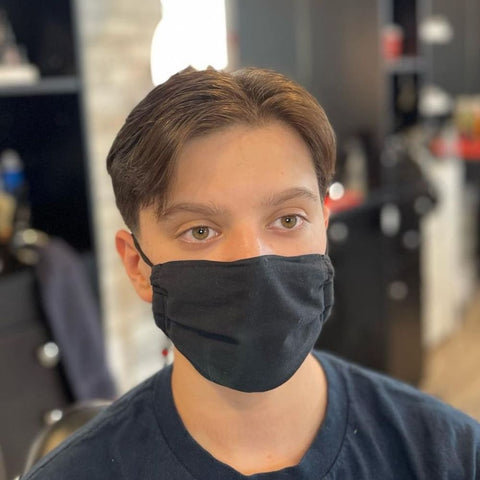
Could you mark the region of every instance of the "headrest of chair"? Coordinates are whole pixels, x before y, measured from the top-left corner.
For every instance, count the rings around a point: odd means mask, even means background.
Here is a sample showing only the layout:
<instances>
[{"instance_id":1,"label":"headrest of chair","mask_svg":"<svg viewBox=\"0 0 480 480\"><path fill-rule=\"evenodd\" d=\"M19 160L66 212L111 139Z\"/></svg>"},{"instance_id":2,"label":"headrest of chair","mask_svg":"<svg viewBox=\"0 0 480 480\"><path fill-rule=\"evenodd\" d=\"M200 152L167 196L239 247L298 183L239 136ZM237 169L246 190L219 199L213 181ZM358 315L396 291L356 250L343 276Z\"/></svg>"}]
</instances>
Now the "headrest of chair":
<instances>
[{"instance_id":1,"label":"headrest of chair","mask_svg":"<svg viewBox=\"0 0 480 480\"><path fill-rule=\"evenodd\" d=\"M45 427L37 436L29 449L24 469L24 473L30 470L33 465L44 456L51 451L81 427L87 423L113 402L109 401L99 400L90 400L74 404L63 411L60 419L54 423Z\"/></svg>"}]
</instances>

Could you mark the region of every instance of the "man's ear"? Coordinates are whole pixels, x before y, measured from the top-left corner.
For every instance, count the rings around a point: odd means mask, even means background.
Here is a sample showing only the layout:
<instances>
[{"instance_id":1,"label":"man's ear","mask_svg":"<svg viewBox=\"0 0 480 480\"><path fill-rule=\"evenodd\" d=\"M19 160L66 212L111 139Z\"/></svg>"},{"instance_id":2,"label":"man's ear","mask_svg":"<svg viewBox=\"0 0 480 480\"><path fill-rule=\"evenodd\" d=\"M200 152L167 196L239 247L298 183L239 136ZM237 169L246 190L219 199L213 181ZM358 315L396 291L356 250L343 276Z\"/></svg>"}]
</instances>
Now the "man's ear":
<instances>
[{"instance_id":1,"label":"man's ear","mask_svg":"<svg viewBox=\"0 0 480 480\"><path fill-rule=\"evenodd\" d=\"M141 258L137 250L134 245L132 237L130 233L124 230L117 231L115 238L115 242L117 251L124 265L127 274L138 295L146 302L152 302L152 288L150 282L150 276L151 270Z\"/></svg>"},{"instance_id":2,"label":"man's ear","mask_svg":"<svg viewBox=\"0 0 480 480\"><path fill-rule=\"evenodd\" d=\"M324 203L323 206L323 213L325 229L329 228L328 227L330 216L330 210Z\"/></svg>"}]
</instances>

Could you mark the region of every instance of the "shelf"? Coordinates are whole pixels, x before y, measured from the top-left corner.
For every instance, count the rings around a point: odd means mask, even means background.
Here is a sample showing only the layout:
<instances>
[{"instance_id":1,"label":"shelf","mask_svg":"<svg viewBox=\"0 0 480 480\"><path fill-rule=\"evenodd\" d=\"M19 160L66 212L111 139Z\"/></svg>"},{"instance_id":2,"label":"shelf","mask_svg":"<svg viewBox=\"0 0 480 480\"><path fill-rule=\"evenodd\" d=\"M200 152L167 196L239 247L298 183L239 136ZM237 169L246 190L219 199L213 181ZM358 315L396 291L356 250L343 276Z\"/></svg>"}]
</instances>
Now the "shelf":
<instances>
[{"instance_id":1,"label":"shelf","mask_svg":"<svg viewBox=\"0 0 480 480\"><path fill-rule=\"evenodd\" d=\"M384 61L384 67L386 71L393 74L412 73L421 73L425 71L426 67L426 63L424 59L420 57L416 56L404 56L397 59L387 60Z\"/></svg>"},{"instance_id":2,"label":"shelf","mask_svg":"<svg viewBox=\"0 0 480 480\"><path fill-rule=\"evenodd\" d=\"M80 81L78 77L74 76L64 76L62 77L51 77L43 78L35 83L20 85L0 85L0 97L25 96L50 95L57 95L77 93L80 89Z\"/></svg>"}]
</instances>

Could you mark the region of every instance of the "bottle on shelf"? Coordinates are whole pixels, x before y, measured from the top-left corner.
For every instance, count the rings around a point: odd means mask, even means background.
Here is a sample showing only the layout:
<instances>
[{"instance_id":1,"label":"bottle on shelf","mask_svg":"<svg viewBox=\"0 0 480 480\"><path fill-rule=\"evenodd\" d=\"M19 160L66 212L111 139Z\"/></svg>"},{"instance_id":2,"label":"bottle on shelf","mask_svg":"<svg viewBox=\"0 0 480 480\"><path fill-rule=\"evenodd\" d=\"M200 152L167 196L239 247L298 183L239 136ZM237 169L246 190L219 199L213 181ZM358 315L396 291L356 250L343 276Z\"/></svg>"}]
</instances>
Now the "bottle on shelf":
<instances>
[{"instance_id":1,"label":"bottle on shelf","mask_svg":"<svg viewBox=\"0 0 480 480\"><path fill-rule=\"evenodd\" d=\"M29 227L30 223L30 208L28 196L28 189L24 171L23 163L17 151L10 149L6 149L0 155L0 168L3 186L4 191L11 195L15 201L15 212L13 230L21 230Z\"/></svg>"},{"instance_id":2,"label":"bottle on shelf","mask_svg":"<svg viewBox=\"0 0 480 480\"><path fill-rule=\"evenodd\" d=\"M16 262L12 255L10 245L12 239L15 233L29 228L30 224L30 206L28 196L28 189L24 171L23 163L18 152L12 149L7 149L0 153L0 267L0 273L10 270Z\"/></svg>"},{"instance_id":3,"label":"bottle on shelf","mask_svg":"<svg viewBox=\"0 0 480 480\"><path fill-rule=\"evenodd\" d=\"M3 188L3 183L0 178L0 274L8 269L9 261L8 243L12 237L16 203L12 195L7 192Z\"/></svg>"},{"instance_id":4,"label":"bottle on shelf","mask_svg":"<svg viewBox=\"0 0 480 480\"><path fill-rule=\"evenodd\" d=\"M27 53L25 47L18 44L11 24L6 11L0 8L0 85L12 85L17 86L23 84L30 84L38 81L39 76L39 72L37 67L29 63Z\"/></svg>"},{"instance_id":5,"label":"bottle on shelf","mask_svg":"<svg viewBox=\"0 0 480 480\"><path fill-rule=\"evenodd\" d=\"M4 57L8 55L9 50L16 45L16 42L14 34L6 12L2 9L0 9L0 63L4 63Z\"/></svg>"}]
</instances>

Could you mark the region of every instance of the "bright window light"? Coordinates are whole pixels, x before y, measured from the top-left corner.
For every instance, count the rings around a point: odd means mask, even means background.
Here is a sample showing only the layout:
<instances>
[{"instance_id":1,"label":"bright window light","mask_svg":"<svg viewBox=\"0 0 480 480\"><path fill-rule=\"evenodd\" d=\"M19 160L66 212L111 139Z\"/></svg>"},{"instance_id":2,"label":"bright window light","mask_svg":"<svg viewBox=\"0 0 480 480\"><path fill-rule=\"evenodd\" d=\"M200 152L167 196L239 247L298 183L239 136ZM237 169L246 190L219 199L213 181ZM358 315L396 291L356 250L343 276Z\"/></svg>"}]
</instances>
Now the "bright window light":
<instances>
[{"instance_id":1,"label":"bright window light","mask_svg":"<svg viewBox=\"0 0 480 480\"><path fill-rule=\"evenodd\" d=\"M190 65L198 69L203 69L209 66L219 69L225 68L228 63L226 33L225 0L162 0L162 18L155 31L152 42L151 51L151 72L154 85L162 83L175 73Z\"/></svg>"}]
</instances>

